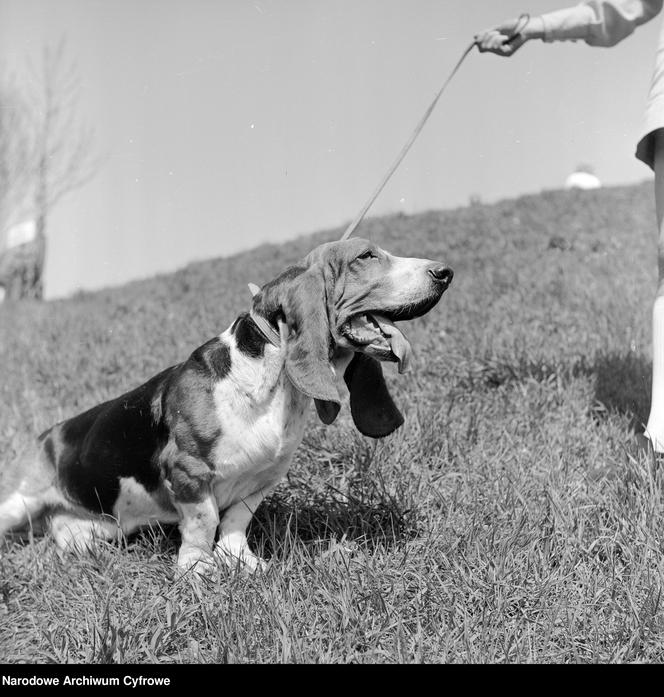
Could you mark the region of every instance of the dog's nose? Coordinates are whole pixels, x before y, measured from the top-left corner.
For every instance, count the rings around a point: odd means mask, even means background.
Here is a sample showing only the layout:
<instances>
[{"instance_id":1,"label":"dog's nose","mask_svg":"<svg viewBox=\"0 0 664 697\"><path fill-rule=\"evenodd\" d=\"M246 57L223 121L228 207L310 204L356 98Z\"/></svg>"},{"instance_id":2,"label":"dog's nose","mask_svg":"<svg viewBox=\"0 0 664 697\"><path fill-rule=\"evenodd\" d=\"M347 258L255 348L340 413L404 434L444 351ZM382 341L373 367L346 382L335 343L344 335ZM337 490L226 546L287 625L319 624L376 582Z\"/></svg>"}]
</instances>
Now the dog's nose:
<instances>
[{"instance_id":1,"label":"dog's nose","mask_svg":"<svg viewBox=\"0 0 664 697\"><path fill-rule=\"evenodd\" d=\"M454 274L453 270L451 268L443 266L436 266L429 269L428 268L428 272L434 280L438 283L444 284L446 287L450 284L453 278Z\"/></svg>"}]
</instances>

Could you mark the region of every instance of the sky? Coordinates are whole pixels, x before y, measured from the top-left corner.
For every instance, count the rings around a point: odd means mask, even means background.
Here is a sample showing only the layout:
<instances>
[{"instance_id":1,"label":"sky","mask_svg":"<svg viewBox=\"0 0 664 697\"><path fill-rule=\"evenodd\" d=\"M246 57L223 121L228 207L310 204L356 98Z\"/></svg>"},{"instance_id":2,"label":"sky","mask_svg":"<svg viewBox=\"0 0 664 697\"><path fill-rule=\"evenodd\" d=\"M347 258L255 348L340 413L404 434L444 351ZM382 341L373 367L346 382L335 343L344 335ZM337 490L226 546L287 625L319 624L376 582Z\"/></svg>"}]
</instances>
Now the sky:
<instances>
[{"instance_id":1,"label":"sky","mask_svg":"<svg viewBox=\"0 0 664 697\"><path fill-rule=\"evenodd\" d=\"M474 33L525 11L537 14L570 4L553 0L117 0L0 0L0 65L17 71L65 36L68 56L76 63L81 79L79 117L91 126L103 163L95 179L62 200L49 219L45 293L50 299L173 270L193 261L216 257L349 222L370 196ZM528 43L511 59L473 52L456 76L410 152L368 215L466 206L472 196L486 202L559 187L579 162L591 163L604 184L623 184L651 178L650 170L632 156L640 131L660 23L659 16L613 49L592 48L582 43Z\"/></svg>"}]
</instances>

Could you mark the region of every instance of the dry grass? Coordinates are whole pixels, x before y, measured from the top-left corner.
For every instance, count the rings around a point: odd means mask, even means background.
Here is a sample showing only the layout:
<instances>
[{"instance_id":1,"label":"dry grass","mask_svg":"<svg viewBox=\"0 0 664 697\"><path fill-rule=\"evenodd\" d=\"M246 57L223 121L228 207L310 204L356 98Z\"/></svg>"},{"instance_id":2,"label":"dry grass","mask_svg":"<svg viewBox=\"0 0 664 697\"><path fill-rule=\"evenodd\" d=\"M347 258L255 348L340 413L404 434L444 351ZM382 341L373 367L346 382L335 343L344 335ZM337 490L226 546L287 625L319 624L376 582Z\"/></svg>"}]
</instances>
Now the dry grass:
<instances>
[{"instance_id":1,"label":"dry grass","mask_svg":"<svg viewBox=\"0 0 664 697\"><path fill-rule=\"evenodd\" d=\"M118 547L102 544L91 556L59 558L49 539L6 543L0 563L0 657L6 662L654 662L664 658L662 468L633 445L648 409L650 306L655 277L654 226L650 185L583 193L548 193L490 206L370 220L363 231L391 251L445 259L456 269L455 282L439 308L411 325L416 361L410 377L388 376L407 423L394 437L376 443L354 432L347 411L334 426L325 429L314 417L287 481L261 506L251 529L251 544L272 562L268 572L251 577L222 573L213 581L197 583L172 577L177 530L150 530ZM0 463L9 463L41 428L141 382L224 328L248 302L247 281L264 282L319 241L339 235L333 232L190 267L176 274L58 303L0 307Z\"/></svg>"}]
</instances>

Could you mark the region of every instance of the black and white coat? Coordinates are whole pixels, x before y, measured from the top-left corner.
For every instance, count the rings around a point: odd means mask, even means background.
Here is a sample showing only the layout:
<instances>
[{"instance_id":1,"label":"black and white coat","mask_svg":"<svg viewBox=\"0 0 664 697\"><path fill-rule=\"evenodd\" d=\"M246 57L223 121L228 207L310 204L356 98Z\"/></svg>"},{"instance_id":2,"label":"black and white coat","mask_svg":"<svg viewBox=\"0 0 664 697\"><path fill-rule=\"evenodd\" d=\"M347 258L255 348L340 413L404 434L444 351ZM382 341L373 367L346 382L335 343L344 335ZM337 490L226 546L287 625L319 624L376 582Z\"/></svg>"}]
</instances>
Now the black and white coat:
<instances>
[{"instance_id":1,"label":"black and white coat","mask_svg":"<svg viewBox=\"0 0 664 697\"><path fill-rule=\"evenodd\" d=\"M404 422L388 393L379 360L397 360L404 369L411 348L393 322L421 315L435 305L453 277L450 269L429 260L393 257L366 240L355 239L319 246L300 265L290 268L255 294L252 311L240 315L226 331L196 349L185 362L166 369L136 389L53 426L39 437L37 451L14 464L19 468L19 486L0 503L0 534L36 521L45 512L58 548L80 550L90 547L95 538L110 539L156 522L178 523L182 539L177 562L179 569L206 572L215 560L253 570L263 562L247 546L246 529L258 505L287 472L294 453L302 439L312 398L323 422L332 423L340 408L340 390L347 385L354 422L363 434L383 438Z\"/></svg>"}]
</instances>

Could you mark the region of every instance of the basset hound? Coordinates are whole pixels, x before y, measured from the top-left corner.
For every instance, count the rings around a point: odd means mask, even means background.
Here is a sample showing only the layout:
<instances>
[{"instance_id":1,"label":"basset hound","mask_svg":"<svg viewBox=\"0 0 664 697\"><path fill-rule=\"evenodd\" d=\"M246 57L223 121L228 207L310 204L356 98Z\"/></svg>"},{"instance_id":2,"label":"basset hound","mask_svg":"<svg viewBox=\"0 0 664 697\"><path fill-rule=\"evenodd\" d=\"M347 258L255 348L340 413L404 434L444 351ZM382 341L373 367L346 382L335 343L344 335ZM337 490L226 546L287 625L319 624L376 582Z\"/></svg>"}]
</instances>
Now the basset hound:
<instances>
[{"instance_id":1,"label":"basset hound","mask_svg":"<svg viewBox=\"0 0 664 697\"><path fill-rule=\"evenodd\" d=\"M0 505L0 539L8 530L36 522L43 514L60 549L85 550L95 538L110 539L156 522L178 523L182 538L176 565L181 570L209 571L216 560L252 571L263 562L247 547L246 528L261 501L285 474L303 435L311 400L324 424L331 424L339 413L343 383L348 387L352 418L360 433L375 438L387 436L404 422L386 387L380 361L398 361L400 373L406 370L412 347L395 323L421 316L435 306L452 280L453 270L434 260L394 257L368 240L355 238L318 246L299 264L289 268L256 292L250 312L241 314L226 331L196 349L184 362L166 369L134 390L51 427L39 436L37 452L16 463L20 474L18 487Z\"/></svg>"}]
</instances>

